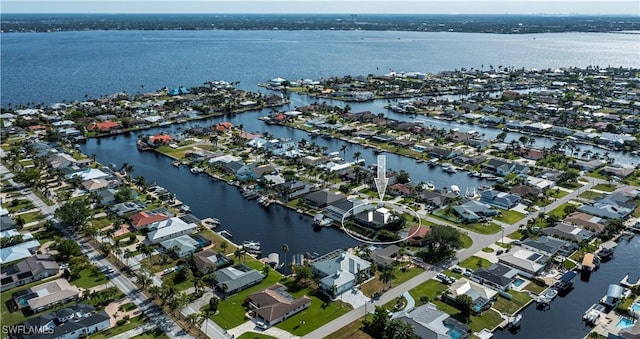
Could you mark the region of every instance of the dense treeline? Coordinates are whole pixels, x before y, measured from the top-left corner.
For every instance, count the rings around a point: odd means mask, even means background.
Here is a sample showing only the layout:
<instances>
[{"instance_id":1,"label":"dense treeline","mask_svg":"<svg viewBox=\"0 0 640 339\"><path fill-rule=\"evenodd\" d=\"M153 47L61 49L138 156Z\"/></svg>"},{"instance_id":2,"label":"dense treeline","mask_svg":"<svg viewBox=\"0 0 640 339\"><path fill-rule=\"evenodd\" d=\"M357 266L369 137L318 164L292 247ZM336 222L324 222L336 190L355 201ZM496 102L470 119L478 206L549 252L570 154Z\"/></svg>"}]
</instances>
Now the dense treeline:
<instances>
[{"instance_id":1,"label":"dense treeline","mask_svg":"<svg viewBox=\"0 0 640 339\"><path fill-rule=\"evenodd\" d=\"M523 15L377 15L370 14L366 15L345 14L339 15L293 14L286 15L197 14L121 14L117 15L95 14L4 14L2 18L2 32L100 30L294 30L362 30L423 31L437 32L446 31L513 34L555 32L603 32L640 30L640 18L633 16L547 16Z\"/></svg>"}]
</instances>

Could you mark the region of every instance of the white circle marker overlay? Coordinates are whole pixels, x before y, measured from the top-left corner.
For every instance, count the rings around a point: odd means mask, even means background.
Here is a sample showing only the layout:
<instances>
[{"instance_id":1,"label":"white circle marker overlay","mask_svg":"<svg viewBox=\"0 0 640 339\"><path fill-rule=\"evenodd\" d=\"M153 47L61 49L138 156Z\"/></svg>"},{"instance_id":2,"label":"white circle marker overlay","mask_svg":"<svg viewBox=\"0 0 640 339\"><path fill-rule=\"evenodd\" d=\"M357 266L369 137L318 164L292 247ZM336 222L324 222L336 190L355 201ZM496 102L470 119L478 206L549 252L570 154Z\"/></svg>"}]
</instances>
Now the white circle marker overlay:
<instances>
[{"instance_id":1,"label":"white circle marker overlay","mask_svg":"<svg viewBox=\"0 0 640 339\"><path fill-rule=\"evenodd\" d=\"M369 244L374 245L389 245L399 243L407 240L415 235L419 230L422 225L421 220L417 212L408 206L403 204L386 201L374 200L369 203L365 203L357 205L346 211L341 220L341 229L348 235L352 238L360 242ZM379 241L374 241L367 239L362 238L362 236L350 230L345 227L345 219L352 214L351 212L356 208L362 206L372 205L376 205L381 203L385 207L389 205L397 206L399 210L407 210L414 214L418 221L418 226L412 234L408 234L407 237L398 240L385 242Z\"/></svg>"}]
</instances>

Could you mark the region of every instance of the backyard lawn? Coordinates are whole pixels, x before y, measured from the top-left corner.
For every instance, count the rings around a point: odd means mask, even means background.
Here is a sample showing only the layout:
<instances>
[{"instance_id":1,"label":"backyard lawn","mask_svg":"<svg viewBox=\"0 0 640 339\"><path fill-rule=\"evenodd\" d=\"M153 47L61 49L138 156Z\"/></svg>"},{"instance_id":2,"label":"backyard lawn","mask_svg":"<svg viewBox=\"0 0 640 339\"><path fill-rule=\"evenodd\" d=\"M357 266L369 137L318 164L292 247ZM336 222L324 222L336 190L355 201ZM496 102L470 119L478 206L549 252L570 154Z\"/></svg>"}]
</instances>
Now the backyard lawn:
<instances>
[{"instance_id":1,"label":"backyard lawn","mask_svg":"<svg viewBox=\"0 0 640 339\"><path fill-rule=\"evenodd\" d=\"M501 217L497 217L493 219L495 219L503 222L509 224L513 224L522 219L525 215L519 212L510 210L500 210Z\"/></svg>"},{"instance_id":2,"label":"backyard lawn","mask_svg":"<svg viewBox=\"0 0 640 339\"><path fill-rule=\"evenodd\" d=\"M430 279L409 291L410 295L414 298L416 302L416 307L424 303L420 301L421 297L425 296L429 298L432 303L439 298L443 291L447 289L446 285L434 279Z\"/></svg>"},{"instance_id":3,"label":"backyard lawn","mask_svg":"<svg viewBox=\"0 0 640 339\"><path fill-rule=\"evenodd\" d=\"M512 294L513 300L508 300L502 296L498 296L498 300L493 304L493 308L494 308L501 312L512 314L517 311L525 305L532 299L524 292L520 292L512 290L507 293ZM532 281L529 285L534 284Z\"/></svg>"},{"instance_id":4,"label":"backyard lawn","mask_svg":"<svg viewBox=\"0 0 640 339\"><path fill-rule=\"evenodd\" d=\"M470 321L466 324L471 327L473 332L478 332L485 328L491 330L500 324L503 320L501 316L498 312L489 309L484 312L479 316L471 316Z\"/></svg>"}]
</instances>

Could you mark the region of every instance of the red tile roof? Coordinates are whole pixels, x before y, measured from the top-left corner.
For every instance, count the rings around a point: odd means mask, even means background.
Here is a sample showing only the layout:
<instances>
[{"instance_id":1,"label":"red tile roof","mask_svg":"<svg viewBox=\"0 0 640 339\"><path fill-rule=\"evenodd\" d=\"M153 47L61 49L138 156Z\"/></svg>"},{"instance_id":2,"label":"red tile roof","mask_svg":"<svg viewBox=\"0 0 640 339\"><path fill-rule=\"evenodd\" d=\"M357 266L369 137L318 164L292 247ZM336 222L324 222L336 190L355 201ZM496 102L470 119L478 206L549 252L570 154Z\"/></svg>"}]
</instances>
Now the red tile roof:
<instances>
[{"instance_id":1,"label":"red tile roof","mask_svg":"<svg viewBox=\"0 0 640 339\"><path fill-rule=\"evenodd\" d=\"M412 226L411 228L410 226L408 233L409 237L408 241L413 244L417 244L421 242L427 234L431 231L430 228L429 228L422 226Z\"/></svg>"},{"instance_id":2,"label":"red tile roof","mask_svg":"<svg viewBox=\"0 0 640 339\"><path fill-rule=\"evenodd\" d=\"M137 228L143 227L155 222L166 220L168 217L163 214L154 214L150 215L145 212L140 212L134 214L130 216L131 221L133 226Z\"/></svg>"},{"instance_id":3,"label":"red tile roof","mask_svg":"<svg viewBox=\"0 0 640 339\"><path fill-rule=\"evenodd\" d=\"M115 128L120 127L120 124L115 122L109 121L105 121L103 122L98 123L90 125L89 125L87 129L90 130L94 130L96 129L102 131L109 130Z\"/></svg>"}]
</instances>

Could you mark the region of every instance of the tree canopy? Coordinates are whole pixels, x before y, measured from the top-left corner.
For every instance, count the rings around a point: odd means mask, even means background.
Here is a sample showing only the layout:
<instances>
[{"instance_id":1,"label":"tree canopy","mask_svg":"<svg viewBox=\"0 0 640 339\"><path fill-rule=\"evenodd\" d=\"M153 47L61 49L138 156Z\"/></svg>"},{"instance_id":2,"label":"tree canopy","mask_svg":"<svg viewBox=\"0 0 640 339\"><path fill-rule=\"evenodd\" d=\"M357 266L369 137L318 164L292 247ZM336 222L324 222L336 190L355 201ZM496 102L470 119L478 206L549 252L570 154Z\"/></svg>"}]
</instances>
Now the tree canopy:
<instances>
[{"instance_id":1,"label":"tree canopy","mask_svg":"<svg viewBox=\"0 0 640 339\"><path fill-rule=\"evenodd\" d=\"M86 223L86 220L89 216L89 211L87 206L84 200L67 201L60 207L55 211L55 215L65 226L73 228L78 228L82 226Z\"/></svg>"}]
</instances>

